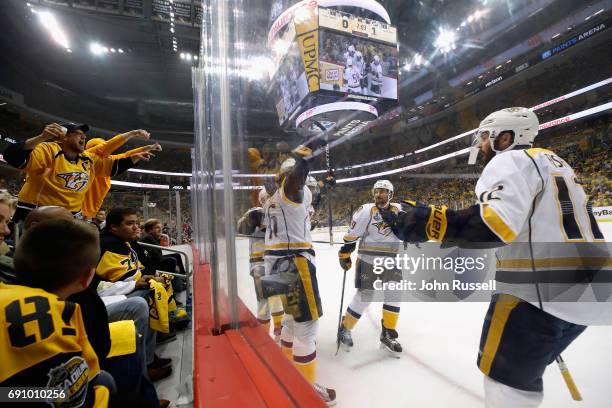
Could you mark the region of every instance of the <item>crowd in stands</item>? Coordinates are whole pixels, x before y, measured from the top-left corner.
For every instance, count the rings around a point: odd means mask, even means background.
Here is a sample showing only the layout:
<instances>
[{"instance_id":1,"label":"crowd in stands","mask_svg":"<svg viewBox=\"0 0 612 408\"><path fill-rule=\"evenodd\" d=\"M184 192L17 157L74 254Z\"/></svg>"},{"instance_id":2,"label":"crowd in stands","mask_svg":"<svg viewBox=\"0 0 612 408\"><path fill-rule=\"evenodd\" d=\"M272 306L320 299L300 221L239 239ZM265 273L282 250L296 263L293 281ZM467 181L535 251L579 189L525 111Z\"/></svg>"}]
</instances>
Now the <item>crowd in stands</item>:
<instances>
[{"instance_id":1,"label":"crowd in stands","mask_svg":"<svg viewBox=\"0 0 612 408\"><path fill-rule=\"evenodd\" d=\"M177 331L187 328L191 318L176 296L185 290L186 266L181 258L173 255L164 255L161 248L171 243L168 234L173 232L158 219L152 218L142 222L135 210L118 204L105 211L101 205L110 187L110 179L141 161L151 160L158 146L152 144L119 154L113 152L133 137L148 139L148 132L139 130L123 133L94 147L86 145L87 125L65 123L47 125L40 134L7 146L3 153L5 163L22 171L26 181L18 188L10 180L0 180L6 188L0 194L0 306L6 313L0 314L0 349L3 359L0 386L45 387L62 390L61 398L71 406L106 407L109 402L118 407L167 407L170 402L159 397L153 383L169 376L172 372L171 361L156 354L156 345L175 340Z\"/></svg>"}]
</instances>

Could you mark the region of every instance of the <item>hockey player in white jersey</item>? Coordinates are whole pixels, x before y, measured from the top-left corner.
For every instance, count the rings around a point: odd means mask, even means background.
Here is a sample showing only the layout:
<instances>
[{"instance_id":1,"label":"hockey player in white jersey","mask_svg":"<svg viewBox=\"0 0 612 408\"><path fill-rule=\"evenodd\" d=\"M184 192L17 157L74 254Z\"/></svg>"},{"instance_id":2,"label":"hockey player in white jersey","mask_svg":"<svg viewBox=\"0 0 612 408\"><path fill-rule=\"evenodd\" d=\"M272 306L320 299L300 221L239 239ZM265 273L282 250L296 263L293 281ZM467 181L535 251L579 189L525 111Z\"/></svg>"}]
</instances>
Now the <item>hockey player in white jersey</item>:
<instances>
[{"instance_id":1,"label":"hockey player in white jersey","mask_svg":"<svg viewBox=\"0 0 612 408\"><path fill-rule=\"evenodd\" d=\"M382 94L383 80L383 73L381 61L379 56L375 55L370 65L370 90L372 94L379 96Z\"/></svg>"},{"instance_id":2,"label":"hockey player in white jersey","mask_svg":"<svg viewBox=\"0 0 612 408\"><path fill-rule=\"evenodd\" d=\"M265 230L263 206L269 197L265 189L262 189L258 195L259 207L254 207L248 210L239 220L237 225L239 233L249 235L249 265L250 275L253 277L257 302L257 321L264 326L269 333L270 328L270 320L273 319L273 332L276 343L279 343L281 334L283 311L282 303L280 297L274 296L267 299L264 297L261 282L261 278L265 275L264 260L264 240Z\"/></svg>"},{"instance_id":3,"label":"hockey player in white jersey","mask_svg":"<svg viewBox=\"0 0 612 408\"><path fill-rule=\"evenodd\" d=\"M352 58L347 60L347 65L344 72L344 78L347 85L347 91L351 93L361 93L361 83L362 77L360 73L354 66Z\"/></svg>"},{"instance_id":4,"label":"hockey player in white jersey","mask_svg":"<svg viewBox=\"0 0 612 408\"><path fill-rule=\"evenodd\" d=\"M310 230L310 220L309 209L312 199L311 191L305 185L308 170L308 162L304 159L312 154L312 149L301 146L293 151L294 156L287 159L282 163L277 179L278 189L266 203L264 209L266 229L265 240L265 270L266 276L262 281L265 296L281 295L285 312L281 337L281 349L305 378L312 384L314 389L328 405L334 405L336 396L334 390L316 383L316 339L319 321L322 311L315 266L315 257Z\"/></svg>"},{"instance_id":5,"label":"hockey player in white jersey","mask_svg":"<svg viewBox=\"0 0 612 408\"><path fill-rule=\"evenodd\" d=\"M361 52L360 51L356 51L354 60L353 61L354 68L358 71L361 77L360 85L362 94L367 94L367 82L366 67L366 63Z\"/></svg>"},{"instance_id":6,"label":"hockey player in white jersey","mask_svg":"<svg viewBox=\"0 0 612 408\"><path fill-rule=\"evenodd\" d=\"M388 270L382 275L375 274L373 268L375 258L382 258L395 257L399 251L402 243L383 220L379 211L385 209L392 212L399 213L401 206L391 202L394 190L391 182L387 180L379 180L374 184L372 192L375 203L364 204L355 212L349 229L343 238L345 243L341 248L338 254L341 267L347 272L352 265L351 254L355 249L358 240L359 246L355 270L355 286L357 290L347 309L338 332L337 341L348 351L353 345L351 332L372 300L374 281L381 279L385 281L401 281L401 270ZM385 300L382 306L382 326L380 338L381 345L397 357L402 350L396 329L400 308L399 303Z\"/></svg>"},{"instance_id":7,"label":"hockey player in white jersey","mask_svg":"<svg viewBox=\"0 0 612 408\"><path fill-rule=\"evenodd\" d=\"M561 352L590 325L612 325L612 283L603 275L611 272L609 249L593 215L588 199L573 170L565 161L550 150L532 147L539 125L536 115L527 108L508 108L490 114L480 124L473 153L483 153L486 165L476 185L477 205L457 211L406 201L399 215L387 212L382 215L400 238L411 242L440 241L445 245L471 247L486 245L498 247L496 272L497 290L493 296L484 322L477 362L484 375L485 403L486 407L537 407L543 399L542 375L549 364L557 360L574 398L579 398L560 357ZM471 162L475 160L477 154L470 154Z\"/></svg>"},{"instance_id":8,"label":"hockey player in white jersey","mask_svg":"<svg viewBox=\"0 0 612 408\"><path fill-rule=\"evenodd\" d=\"M348 66L348 60L352 60L354 59L356 54L356 50L354 46L349 44L348 51L344 53L344 57L346 64L344 65Z\"/></svg>"}]
</instances>

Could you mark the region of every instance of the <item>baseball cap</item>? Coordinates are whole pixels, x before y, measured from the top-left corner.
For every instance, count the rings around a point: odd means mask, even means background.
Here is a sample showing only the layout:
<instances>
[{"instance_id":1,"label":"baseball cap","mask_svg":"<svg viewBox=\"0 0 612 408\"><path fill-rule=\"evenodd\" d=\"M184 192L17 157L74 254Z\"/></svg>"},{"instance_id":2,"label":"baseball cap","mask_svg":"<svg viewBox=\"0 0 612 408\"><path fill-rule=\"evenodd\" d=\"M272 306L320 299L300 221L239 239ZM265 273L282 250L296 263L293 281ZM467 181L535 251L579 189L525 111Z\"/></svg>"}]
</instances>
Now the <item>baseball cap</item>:
<instances>
[{"instance_id":1,"label":"baseball cap","mask_svg":"<svg viewBox=\"0 0 612 408\"><path fill-rule=\"evenodd\" d=\"M78 124L70 122L66 123L63 123L59 125L67 129L67 133L73 132L78 130L82 130L85 133L89 131L89 126L86 124Z\"/></svg>"}]
</instances>

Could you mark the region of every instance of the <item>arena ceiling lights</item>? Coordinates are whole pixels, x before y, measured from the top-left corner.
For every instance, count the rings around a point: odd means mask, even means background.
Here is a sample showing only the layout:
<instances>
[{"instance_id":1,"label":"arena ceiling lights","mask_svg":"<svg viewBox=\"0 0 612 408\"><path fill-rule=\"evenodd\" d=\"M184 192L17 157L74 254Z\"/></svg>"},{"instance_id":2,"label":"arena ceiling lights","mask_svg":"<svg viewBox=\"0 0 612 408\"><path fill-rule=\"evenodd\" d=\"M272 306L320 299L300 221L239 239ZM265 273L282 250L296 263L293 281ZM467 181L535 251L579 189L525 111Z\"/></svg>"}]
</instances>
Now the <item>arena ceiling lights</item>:
<instances>
[{"instance_id":1,"label":"arena ceiling lights","mask_svg":"<svg viewBox=\"0 0 612 408\"><path fill-rule=\"evenodd\" d=\"M446 54L452 50L456 48L455 42L456 36L454 32L445 28L440 27L438 36L433 45L444 54Z\"/></svg>"},{"instance_id":2,"label":"arena ceiling lights","mask_svg":"<svg viewBox=\"0 0 612 408\"><path fill-rule=\"evenodd\" d=\"M97 42L91 42L89 48L91 53L97 56L98 56L110 53L116 53L123 54L125 51L121 48L108 47L104 45Z\"/></svg>"},{"instance_id":3,"label":"arena ceiling lights","mask_svg":"<svg viewBox=\"0 0 612 408\"><path fill-rule=\"evenodd\" d=\"M174 16L175 18L174 9L174 2L173 0L169 0L170 10L170 20L171 20L170 24L169 31L172 37L172 41L173 51L175 54L178 50L178 43L177 39L175 35L175 29ZM183 58L181 53L181 59L186 59L184 58ZM197 60L197 57L194 59Z\"/></svg>"},{"instance_id":4,"label":"arena ceiling lights","mask_svg":"<svg viewBox=\"0 0 612 408\"><path fill-rule=\"evenodd\" d=\"M25 3L31 12L37 15L41 24L47 31L53 40L58 44L63 47L66 51L70 53L72 52L68 38L64 31L60 26L58 22L53 13L46 11L38 11L29 3Z\"/></svg>"}]
</instances>

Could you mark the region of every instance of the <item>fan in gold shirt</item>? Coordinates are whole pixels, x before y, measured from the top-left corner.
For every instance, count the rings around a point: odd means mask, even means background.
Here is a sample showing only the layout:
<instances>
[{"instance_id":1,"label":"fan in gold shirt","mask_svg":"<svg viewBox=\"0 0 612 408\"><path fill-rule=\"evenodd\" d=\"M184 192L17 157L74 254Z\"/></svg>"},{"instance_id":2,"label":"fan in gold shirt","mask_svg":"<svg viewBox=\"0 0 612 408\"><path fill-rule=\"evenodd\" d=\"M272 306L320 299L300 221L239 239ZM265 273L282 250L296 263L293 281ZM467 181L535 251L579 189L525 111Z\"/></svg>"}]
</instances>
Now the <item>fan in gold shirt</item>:
<instances>
[{"instance_id":1,"label":"fan in gold shirt","mask_svg":"<svg viewBox=\"0 0 612 408\"><path fill-rule=\"evenodd\" d=\"M41 134L23 142L10 145L4 152L4 158L11 166L24 170L26 174L26 180L19 194L19 199L14 219L18 221L22 220L32 208L45 205L54 205L64 207L76 215L80 212L85 195L95 177L107 177L118 174L135 165L141 159L148 160L152 155L147 152L137 154L131 157L115 160L108 156L113 151L134 137L149 139L149 133L143 130L135 130L118 135L108 141L89 150L85 151L86 132L90 129L88 125L82 124L66 123L59 125L54 123L46 126Z\"/></svg>"}]
</instances>

